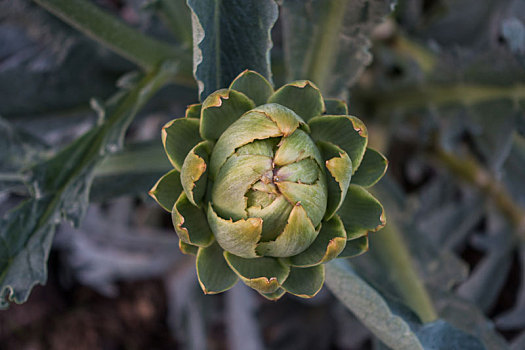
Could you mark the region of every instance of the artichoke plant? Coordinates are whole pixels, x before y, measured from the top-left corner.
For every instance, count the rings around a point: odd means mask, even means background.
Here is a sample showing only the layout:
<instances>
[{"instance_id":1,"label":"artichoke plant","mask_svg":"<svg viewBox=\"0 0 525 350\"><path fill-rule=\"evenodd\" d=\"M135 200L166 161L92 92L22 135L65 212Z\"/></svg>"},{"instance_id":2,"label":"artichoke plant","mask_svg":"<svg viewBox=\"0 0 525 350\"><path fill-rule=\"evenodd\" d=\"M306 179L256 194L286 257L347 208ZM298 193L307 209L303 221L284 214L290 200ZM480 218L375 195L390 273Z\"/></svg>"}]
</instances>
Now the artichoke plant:
<instances>
[{"instance_id":1,"label":"artichoke plant","mask_svg":"<svg viewBox=\"0 0 525 350\"><path fill-rule=\"evenodd\" d=\"M287 292L302 297L313 297L321 288L324 281L324 263L337 257L349 257L359 255L368 249L368 232L377 230L386 224L382 206L365 188L377 182L386 171L387 161L381 154L367 147L368 140L367 129L360 119L349 115L345 103L337 100L324 100L318 88L309 81L296 81L275 90L266 79L254 71L245 71L234 80L228 89L221 89L208 96L202 103L189 106L185 117L172 120L162 128L162 139L166 153L174 168L159 180L149 193L159 204L171 213L175 230L180 239L180 248L183 253L196 255L196 265L199 282L205 293L219 293L232 287L239 279L268 299L276 300Z\"/></svg>"}]
</instances>

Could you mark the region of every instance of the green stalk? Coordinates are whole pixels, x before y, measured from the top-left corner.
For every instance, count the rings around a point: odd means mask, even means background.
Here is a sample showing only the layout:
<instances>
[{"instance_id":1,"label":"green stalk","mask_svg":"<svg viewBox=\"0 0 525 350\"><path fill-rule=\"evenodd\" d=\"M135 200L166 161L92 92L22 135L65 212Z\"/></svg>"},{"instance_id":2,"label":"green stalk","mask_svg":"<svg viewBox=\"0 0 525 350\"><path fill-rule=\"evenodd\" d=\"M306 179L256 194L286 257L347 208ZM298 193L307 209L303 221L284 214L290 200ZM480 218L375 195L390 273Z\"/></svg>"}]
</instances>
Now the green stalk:
<instances>
[{"instance_id":1,"label":"green stalk","mask_svg":"<svg viewBox=\"0 0 525 350\"><path fill-rule=\"evenodd\" d=\"M153 70L143 77L139 83L133 88L105 121L103 124L83 135L61 151L61 152L54 157L60 157L62 151L67 153L72 146L80 150L85 147L82 161L76 165L65 177L58 188L54 192L53 196L48 205L46 210L39 220L38 226L45 226L50 220L63 199L62 196L71 184L77 178L90 167L90 162L97 162L95 167L100 165L102 159L98 160L101 147L110 135L116 131L122 135L130 124L136 114L150 99L155 93L172 81L176 65L171 62L167 62L163 65ZM94 138L90 138L88 134L97 132ZM114 130L119 123L123 123L120 129ZM90 142L85 146L81 142Z\"/></svg>"},{"instance_id":2,"label":"green stalk","mask_svg":"<svg viewBox=\"0 0 525 350\"><path fill-rule=\"evenodd\" d=\"M162 145L158 142L139 144L132 144L126 147L123 151L109 155L102 163L97 166L94 173L95 177L104 176L124 175L130 173L137 173L141 171L151 172L152 171L167 172L173 168L169 162L164 152Z\"/></svg>"},{"instance_id":3,"label":"green stalk","mask_svg":"<svg viewBox=\"0 0 525 350\"><path fill-rule=\"evenodd\" d=\"M147 70L151 70L164 60L173 59L180 61L182 71L191 71L191 61L188 52L172 46L145 35L113 16L102 10L87 0L33 0L38 4L90 37L103 44L112 50Z\"/></svg>"},{"instance_id":4,"label":"green stalk","mask_svg":"<svg viewBox=\"0 0 525 350\"><path fill-rule=\"evenodd\" d=\"M455 85L430 85L384 93L371 92L363 97L368 97L380 112L390 112L398 108L409 109L421 108L431 104L441 106L460 104L467 105L471 105L498 99L509 99L515 101L525 99L525 85L521 84L510 86L486 85L465 84Z\"/></svg>"},{"instance_id":5,"label":"green stalk","mask_svg":"<svg viewBox=\"0 0 525 350\"><path fill-rule=\"evenodd\" d=\"M380 237L374 237L371 241L371 248L378 257L383 265L388 271L393 280L398 291L406 304L418 315L422 322L426 323L436 320L438 316L427 291L422 281L414 268L410 253L403 241L403 238L395 225L390 221L382 230L375 234Z\"/></svg>"},{"instance_id":6,"label":"green stalk","mask_svg":"<svg viewBox=\"0 0 525 350\"><path fill-rule=\"evenodd\" d=\"M515 202L503 184L479 164L474 158L462 159L440 148L436 148L434 153L438 160L451 172L464 181L477 188L487 196L514 227L516 236L523 241L525 241L525 209Z\"/></svg>"},{"instance_id":7,"label":"green stalk","mask_svg":"<svg viewBox=\"0 0 525 350\"><path fill-rule=\"evenodd\" d=\"M396 52L402 55L407 55L417 62L417 63L421 68L424 73L428 74L432 72L436 66L437 62L436 55L422 45L421 45L405 36L399 34L394 37L393 48Z\"/></svg>"},{"instance_id":8,"label":"green stalk","mask_svg":"<svg viewBox=\"0 0 525 350\"><path fill-rule=\"evenodd\" d=\"M0 173L0 181L5 181L22 182L26 181L26 177L19 173Z\"/></svg>"},{"instance_id":9,"label":"green stalk","mask_svg":"<svg viewBox=\"0 0 525 350\"><path fill-rule=\"evenodd\" d=\"M310 52L311 56L306 72L306 78L315 82L324 95L326 92L327 84L327 80L333 67L338 51L339 34L343 24L347 0L334 0L329 2L323 10L317 32L316 32Z\"/></svg>"}]
</instances>

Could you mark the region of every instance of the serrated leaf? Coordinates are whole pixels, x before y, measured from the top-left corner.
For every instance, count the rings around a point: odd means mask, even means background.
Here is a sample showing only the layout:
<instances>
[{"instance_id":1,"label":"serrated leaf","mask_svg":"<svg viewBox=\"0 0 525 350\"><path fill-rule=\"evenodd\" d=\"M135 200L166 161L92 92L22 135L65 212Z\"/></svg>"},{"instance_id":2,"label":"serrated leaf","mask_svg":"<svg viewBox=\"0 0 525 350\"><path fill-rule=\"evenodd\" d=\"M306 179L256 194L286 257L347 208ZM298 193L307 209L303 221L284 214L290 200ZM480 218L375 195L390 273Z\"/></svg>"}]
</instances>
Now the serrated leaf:
<instances>
[{"instance_id":1,"label":"serrated leaf","mask_svg":"<svg viewBox=\"0 0 525 350\"><path fill-rule=\"evenodd\" d=\"M188 198L193 205L200 205L206 189L207 183L207 175L206 171L208 167L209 155L211 151L212 145L209 141L203 141L194 147L188 154L185 160L180 173L180 181Z\"/></svg>"},{"instance_id":2,"label":"serrated leaf","mask_svg":"<svg viewBox=\"0 0 525 350\"><path fill-rule=\"evenodd\" d=\"M246 69L254 70L269 80L271 75L269 63L269 51L272 45L270 35L270 31L277 19L278 11L276 3L271 0L225 0L221 1L205 0L189 0L188 4L192 11L192 16L194 51L194 74L198 82L200 99L204 100L209 94L218 89L228 87L237 75Z\"/></svg>"},{"instance_id":3,"label":"serrated leaf","mask_svg":"<svg viewBox=\"0 0 525 350\"><path fill-rule=\"evenodd\" d=\"M237 221L222 219L215 211L210 201L208 204L207 219L210 227L217 241L222 248L242 257L251 258L256 258L257 256L255 249L258 242L259 242L262 230L262 220L259 218L249 218L246 220L242 219Z\"/></svg>"},{"instance_id":4,"label":"serrated leaf","mask_svg":"<svg viewBox=\"0 0 525 350\"><path fill-rule=\"evenodd\" d=\"M351 1L309 0L305 1L291 0L282 0L283 31L286 55L285 59L289 74L288 80L309 79L315 82L326 96L335 97L344 97L347 87L355 82L365 67L371 60L371 56L368 50L371 44L368 38L372 30L392 9L392 2L380 0L364 1Z\"/></svg>"},{"instance_id":5,"label":"serrated leaf","mask_svg":"<svg viewBox=\"0 0 525 350\"><path fill-rule=\"evenodd\" d=\"M280 288L276 291L272 293L263 293L259 292L261 296L262 295L265 298L272 301L275 301L279 299L286 294L286 291L284 289Z\"/></svg>"},{"instance_id":6,"label":"serrated leaf","mask_svg":"<svg viewBox=\"0 0 525 350\"><path fill-rule=\"evenodd\" d=\"M2 272L0 290L0 308L8 308L10 300L20 303L26 301L34 285L46 283L47 275L47 268L46 264L56 227L58 216L55 210L56 206L52 202L52 198L49 196L36 200L27 201L8 214L0 223L0 239L2 243L0 250L0 268ZM50 218L45 215L50 209L53 213ZM48 219L42 225L41 218Z\"/></svg>"},{"instance_id":7,"label":"serrated leaf","mask_svg":"<svg viewBox=\"0 0 525 350\"><path fill-rule=\"evenodd\" d=\"M0 294L9 300L20 303L25 301L33 285L45 281L46 262L56 223L62 217L78 225L87 208L89 192L95 168L109 152L114 151L121 147L123 133L140 107L144 105L151 95L168 82L176 71L176 67L168 61L158 69L145 76L137 86L105 105L106 122L91 130L65 148L53 157L32 167L29 173L35 196L8 214L7 221L23 215L28 215L33 209L39 213L34 216L39 220L22 225L1 225L0 234L5 243L5 248L1 251L0 261L4 261L1 273ZM20 281L27 279L26 283L14 292L13 286L17 287L16 280L9 278L15 272ZM37 239L45 243L35 248L32 244ZM31 256L31 260L23 259L24 256ZM22 259L20 264L13 263Z\"/></svg>"}]
</instances>

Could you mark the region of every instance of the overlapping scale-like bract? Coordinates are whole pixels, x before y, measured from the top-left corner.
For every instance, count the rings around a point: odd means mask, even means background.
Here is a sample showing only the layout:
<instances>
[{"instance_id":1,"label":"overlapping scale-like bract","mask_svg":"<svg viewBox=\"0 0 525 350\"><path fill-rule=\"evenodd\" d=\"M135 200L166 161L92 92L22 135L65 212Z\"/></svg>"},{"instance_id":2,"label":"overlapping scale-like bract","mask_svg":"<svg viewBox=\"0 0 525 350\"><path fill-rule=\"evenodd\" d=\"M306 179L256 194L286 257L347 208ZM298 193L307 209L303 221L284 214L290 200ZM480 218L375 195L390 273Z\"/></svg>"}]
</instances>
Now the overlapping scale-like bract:
<instances>
[{"instance_id":1,"label":"overlapping scale-like bract","mask_svg":"<svg viewBox=\"0 0 525 350\"><path fill-rule=\"evenodd\" d=\"M175 230L180 238L180 248L183 253L196 255L196 264L199 281L205 293L219 293L232 287L239 279L268 299L278 299L287 292L302 297L313 297L321 288L324 281L324 263L337 257L349 257L361 254L368 249L367 232L379 230L385 223L382 205L365 189L380 179L386 170L387 160L378 152L367 148L368 134L365 126L358 118L348 115L344 101L324 100L316 86L308 81L299 81L285 85L276 91L260 74L246 70L235 79L229 89L219 90L206 98L202 105L189 106L185 117L171 121L163 129L162 138L166 152L175 169L161 178L150 192L163 208L171 211Z\"/></svg>"},{"instance_id":2,"label":"overlapping scale-like bract","mask_svg":"<svg viewBox=\"0 0 525 350\"><path fill-rule=\"evenodd\" d=\"M299 254L308 248L318 235L317 229L326 210L327 200L327 189L321 156L317 147L308 134L299 127L306 123L292 110L277 104L265 104L246 113L230 126L218 140L211 156L210 165L210 173L214 181L211 192L211 203L208 218L218 244L224 249L245 258L254 258L259 256L288 257ZM237 220L245 220L249 218L257 218L257 229L260 234L256 239L243 241L230 239L228 225L235 227ZM222 221L223 228L219 229L219 221Z\"/></svg>"}]
</instances>

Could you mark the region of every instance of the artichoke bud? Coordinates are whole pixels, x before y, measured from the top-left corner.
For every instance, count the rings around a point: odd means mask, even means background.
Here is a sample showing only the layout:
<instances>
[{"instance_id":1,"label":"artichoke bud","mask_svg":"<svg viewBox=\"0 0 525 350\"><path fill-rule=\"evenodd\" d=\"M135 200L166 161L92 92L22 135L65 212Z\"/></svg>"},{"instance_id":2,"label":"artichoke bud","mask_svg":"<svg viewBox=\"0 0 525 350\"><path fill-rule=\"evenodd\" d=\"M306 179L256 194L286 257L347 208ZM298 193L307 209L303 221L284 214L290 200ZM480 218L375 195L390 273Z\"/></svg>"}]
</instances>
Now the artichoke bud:
<instances>
[{"instance_id":1,"label":"artichoke bud","mask_svg":"<svg viewBox=\"0 0 525 350\"><path fill-rule=\"evenodd\" d=\"M321 288L324 281L324 263L338 257L351 257L364 253L368 248L368 232L377 230L385 225L383 207L366 189L378 181L386 171L387 161L380 153L367 147L368 133L362 121L349 115L344 101L324 100L316 86L307 80L287 84L275 91L265 78L253 71L245 71L234 80L229 89L221 89L209 95L202 104L189 106L185 117L171 121L162 129L162 139L167 156L174 168L160 179L149 193L164 208L171 212L175 230L180 239L180 248L183 253L196 255L197 274L204 293L219 293L232 287L239 279L265 297L274 300L288 292L301 297L313 297Z\"/></svg>"},{"instance_id":2,"label":"artichoke bud","mask_svg":"<svg viewBox=\"0 0 525 350\"><path fill-rule=\"evenodd\" d=\"M327 200L327 188L321 155L314 142L301 126L305 125L304 121L293 111L283 106L275 104L265 104L243 115L226 130L218 140L210 159L212 176L214 180L211 196L212 207L221 218L236 221L241 219L256 218L262 219L262 227L260 239L256 251L258 256L288 257L304 251L317 236L317 229L326 210ZM289 238L292 245L285 249L276 249L274 244L264 244L275 240L284 233L291 235L291 214L296 215L298 211L304 212L301 225L308 228L305 232L293 232L299 237ZM227 251L227 245L223 246L219 237L218 242ZM249 137L242 137L249 132ZM227 148L227 153L222 151Z\"/></svg>"}]
</instances>

